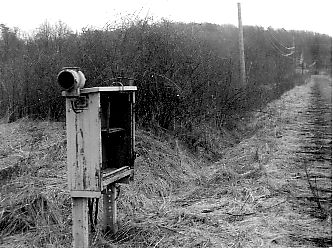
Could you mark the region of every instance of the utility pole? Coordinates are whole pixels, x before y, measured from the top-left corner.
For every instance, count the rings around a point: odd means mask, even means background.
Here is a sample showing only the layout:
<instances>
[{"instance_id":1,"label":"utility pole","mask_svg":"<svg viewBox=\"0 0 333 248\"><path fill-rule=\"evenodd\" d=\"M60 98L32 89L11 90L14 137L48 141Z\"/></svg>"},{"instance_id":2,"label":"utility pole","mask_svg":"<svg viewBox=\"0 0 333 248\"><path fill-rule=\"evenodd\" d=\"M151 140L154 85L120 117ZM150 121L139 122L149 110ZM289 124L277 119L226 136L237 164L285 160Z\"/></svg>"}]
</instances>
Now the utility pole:
<instances>
[{"instance_id":1,"label":"utility pole","mask_svg":"<svg viewBox=\"0 0 333 248\"><path fill-rule=\"evenodd\" d=\"M293 60L295 68L297 67L297 60L296 53L295 38L293 34L293 47L294 49Z\"/></svg>"},{"instance_id":2,"label":"utility pole","mask_svg":"<svg viewBox=\"0 0 333 248\"><path fill-rule=\"evenodd\" d=\"M244 87L246 84L246 77L245 62L244 49L243 30L242 22L241 17L241 7L240 3L237 3L238 7L238 16L239 34L239 45L240 59L240 63L241 81L241 87Z\"/></svg>"}]
</instances>

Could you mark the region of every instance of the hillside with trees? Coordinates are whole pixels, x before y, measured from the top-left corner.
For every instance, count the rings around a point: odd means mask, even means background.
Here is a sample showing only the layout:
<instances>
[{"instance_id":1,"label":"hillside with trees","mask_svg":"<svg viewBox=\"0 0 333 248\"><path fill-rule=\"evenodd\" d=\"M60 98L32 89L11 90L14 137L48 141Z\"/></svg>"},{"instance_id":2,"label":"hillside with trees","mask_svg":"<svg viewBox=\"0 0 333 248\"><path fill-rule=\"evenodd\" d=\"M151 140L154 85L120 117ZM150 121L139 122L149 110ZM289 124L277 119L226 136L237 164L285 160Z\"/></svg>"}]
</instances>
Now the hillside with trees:
<instances>
[{"instance_id":1,"label":"hillside with trees","mask_svg":"<svg viewBox=\"0 0 333 248\"><path fill-rule=\"evenodd\" d=\"M311 65L317 69L331 68L331 37L311 32L265 29L261 27L245 26L244 32L247 80L247 88L239 88L238 28L231 25L218 25L206 23L199 24L195 23L184 24L167 21L154 22L149 19L144 20L127 21L107 27L103 30L83 29L81 33L75 33L65 24L61 22L54 25L45 22L31 35L22 36L18 29L13 29L1 24L0 49L0 117L12 122L26 116L36 119L64 120L64 105L58 103L63 102L56 79L57 74L64 66L79 66L85 74L87 79L86 87L111 85L113 79L120 77L134 78L138 87L137 102L137 117L139 125L146 127L159 127L178 133L193 129L193 125L208 123L217 128L230 125L234 117L261 106L290 89L297 83L296 66Z\"/></svg>"}]
</instances>

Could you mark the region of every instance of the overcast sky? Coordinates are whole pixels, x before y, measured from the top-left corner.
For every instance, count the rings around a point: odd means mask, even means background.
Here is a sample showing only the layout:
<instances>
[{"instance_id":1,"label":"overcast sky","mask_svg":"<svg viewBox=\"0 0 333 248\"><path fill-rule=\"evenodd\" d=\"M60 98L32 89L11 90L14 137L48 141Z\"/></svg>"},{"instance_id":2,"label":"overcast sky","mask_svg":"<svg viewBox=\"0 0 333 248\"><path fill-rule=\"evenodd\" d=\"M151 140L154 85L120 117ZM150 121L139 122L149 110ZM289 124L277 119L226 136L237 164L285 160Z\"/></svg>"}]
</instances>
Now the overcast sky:
<instances>
[{"instance_id":1,"label":"overcast sky","mask_svg":"<svg viewBox=\"0 0 333 248\"><path fill-rule=\"evenodd\" d=\"M17 0L0 0L0 22L10 27L17 27L21 30L29 33L40 26L46 19L51 25L60 20L65 23L74 31L79 31L84 27L88 26L98 28L103 28L106 23L113 23L120 20L123 15L136 13L134 15L139 17L152 16L157 20L161 18L165 18L172 21L191 22L209 22L219 24L230 24L237 25L237 2L241 2L243 25L254 25L266 27L280 28L311 31L328 34L332 37L333 31L332 19L333 11L333 0L199 0L111 0Z\"/></svg>"}]
</instances>

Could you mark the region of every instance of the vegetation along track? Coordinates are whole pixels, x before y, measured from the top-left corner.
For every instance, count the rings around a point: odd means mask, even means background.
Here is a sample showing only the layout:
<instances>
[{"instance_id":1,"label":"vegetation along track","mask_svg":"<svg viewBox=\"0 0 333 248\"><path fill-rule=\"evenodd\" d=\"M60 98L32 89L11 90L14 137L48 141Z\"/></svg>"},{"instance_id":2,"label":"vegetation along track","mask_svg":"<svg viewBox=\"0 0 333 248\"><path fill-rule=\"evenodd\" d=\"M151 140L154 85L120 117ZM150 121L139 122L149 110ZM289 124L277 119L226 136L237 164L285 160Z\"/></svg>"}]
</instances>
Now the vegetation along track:
<instances>
[{"instance_id":1,"label":"vegetation along track","mask_svg":"<svg viewBox=\"0 0 333 248\"><path fill-rule=\"evenodd\" d=\"M248 127L254 135L223 151L223 158L217 162L208 165L189 156L181 145L172 146L166 141L160 141L150 133L137 130L137 148L141 155L137 160L137 172L133 184L122 186L119 201L120 228L118 233L111 237L97 236L93 238L91 247L141 248L146 247L326 247L332 246L331 195L331 94L331 78L321 75L311 77L306 84L298 86L287 92L254 115L248 123ZM71 247L71 231L70 200L66 185L65 128L63 123L40 123L23 121L14 123L0 125L0 136L4 142L1 143L0 168L14 168L6 171L7 175L2 175L6 180L1 182L0 221L0 244L0 248L25 247ZM17 166L27 168L14 176Z\"/></svg>"},{"instance_id":2,"label":"vegetation along track","mask_svg":"<svg viewBox=\"0 0 333 248\"><path fill-rule=\"evenodd\" d=\"M298 86L286 93L263 109L255 114L249 125L250 130L256 130L254 135L242 141L237 145L225 150L223 159L209 166L203 166L200 178L177 194L166 197L160 206L158 213L145 216L145 221L139 221L137 225L144 224L146 233L155 237L152 247L291 247L332 247L331 223L331 112L330 97L331 79L325 76L312 76L306 84ZM145 247L137 245L145 239L140 235L134 235L127 241L118 243L119 247ZM120 230L119 239L125 239Z\"/></svg>"},{"instance_id":3,"label":"vegetation along track","mask_svg":"<svg viewBox=\"0 0 333 248\"><path fill-rule=\"evenodd\" d=\"M257 113L251 125L258 129L254 136L244 140L236 146L226 150L224 158L208 168L204 168L205 180L190 188L183 195L175 197L171 210L167 211L158 221L159 225L168 228L170 234L167 238L164 234L159 242L159 247L173 246L178 247L326 247L332 246L331 227L331 106L327 92L331 92L331 79L325 76L314 76L304 85L298 86L286 93L279 99L271 103L264 109Z\"/></svg>"}]
</instances>

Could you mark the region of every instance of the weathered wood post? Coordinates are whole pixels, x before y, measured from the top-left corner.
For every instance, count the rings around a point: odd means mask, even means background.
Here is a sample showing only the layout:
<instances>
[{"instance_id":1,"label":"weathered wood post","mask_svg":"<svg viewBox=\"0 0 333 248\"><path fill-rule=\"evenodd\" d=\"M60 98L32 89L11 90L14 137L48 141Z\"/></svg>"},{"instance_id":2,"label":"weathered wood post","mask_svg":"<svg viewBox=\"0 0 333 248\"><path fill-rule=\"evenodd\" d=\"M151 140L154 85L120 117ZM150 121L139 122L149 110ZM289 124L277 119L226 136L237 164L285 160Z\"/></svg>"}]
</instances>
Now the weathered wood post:
<instances>
[{"instance_id":1,"label":"weathered wood post","mask_svg":"<svg viewBox=\"0 0 333 248\"><path fill-rule=\"evenodd\" d=\"M135 153L134 149L135 125L134 110L136 86L118 86L84 88L85 77L79 68L72 67L63 69L58 75L58 83L64 90L62 94L66 99L66 116L67 150L68 185L72 199L73 237L73 247L78 248L89 247L89 226L96 224L91 222L93 205L88 207L89 200L98 199L103 195L103 206L102 227L104 231L110 231L114 234L117 230L117 206L116 202L117 194L116 184L127 183L129 179L133 178ZM97 217L98 210L97 205L94 210Z\"/></svg>"}]
</instances>

